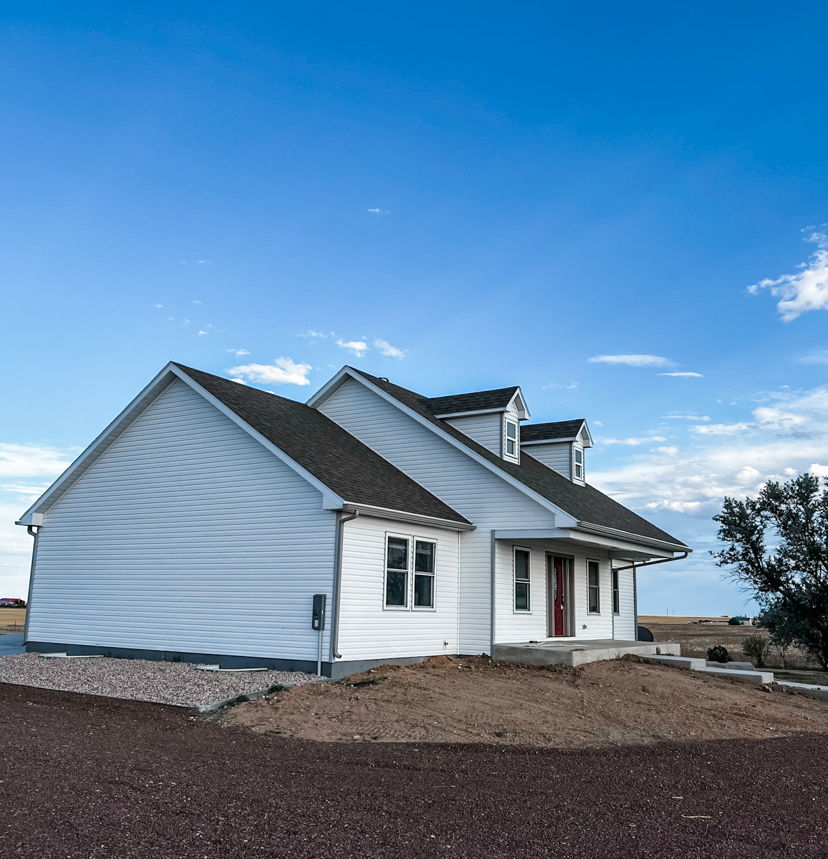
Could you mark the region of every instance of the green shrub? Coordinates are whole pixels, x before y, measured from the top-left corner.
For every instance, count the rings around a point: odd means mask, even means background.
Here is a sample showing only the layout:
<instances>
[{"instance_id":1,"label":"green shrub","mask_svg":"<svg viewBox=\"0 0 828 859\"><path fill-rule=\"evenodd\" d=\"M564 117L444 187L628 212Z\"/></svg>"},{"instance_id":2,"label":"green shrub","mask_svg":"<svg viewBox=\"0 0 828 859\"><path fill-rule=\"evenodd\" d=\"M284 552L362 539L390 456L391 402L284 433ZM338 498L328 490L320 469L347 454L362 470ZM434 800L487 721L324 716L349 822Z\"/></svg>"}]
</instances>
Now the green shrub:
<instances>
[{"instance_id":1,"label":"green shrub","mask_svg":"<svg viewBox=\"0 0 828 859\"><path fill-rule=\"evenodd\" d=\"M728 623L730 625L740 625L748 619L747 617L743 616L735 616L729 618Z\"/></svg>"},{"instance_id":2,"label":"green shrub","mask_svg":"<svg viewBox=\"0 0 828 859\"><path fill-rule=\"evenodd\" d=\"M731 657L728 651L724 646L717 645L708 649L707 654L707 660L714 662L725 663L732 661Z\"/></svg>"},{"instance_id":3,"label":"green shrub","mask_svg":"<svg viewBox=\"0 0 828 859\"><path fill-rule=\"evenodd\" d=\"M770 644L770 637L759 634L753 634L744 637L741 648L744 655L754 661L757 667L761 668L765 666L765 660Z\"/></svg>"}]
</instances>

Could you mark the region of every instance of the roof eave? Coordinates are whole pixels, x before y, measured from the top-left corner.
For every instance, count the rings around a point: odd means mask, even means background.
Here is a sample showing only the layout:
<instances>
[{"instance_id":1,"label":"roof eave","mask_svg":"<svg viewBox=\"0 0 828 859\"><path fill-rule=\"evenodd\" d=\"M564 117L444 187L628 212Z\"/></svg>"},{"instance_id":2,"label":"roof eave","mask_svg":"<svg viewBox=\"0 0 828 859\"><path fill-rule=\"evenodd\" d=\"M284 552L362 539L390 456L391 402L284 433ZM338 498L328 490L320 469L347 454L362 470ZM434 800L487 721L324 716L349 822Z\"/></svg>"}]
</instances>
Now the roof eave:
<instances>
[{"instance_id":1,"label":"roof eave","mask_svg":"<svg viewBox=\"0 0 828 859\"><path fill-rule=\"evenodd\" d=\"M476 526L464 519L462 521L398 510L356 502L346 501L342 509L348 512L357 512L366 516L371 516L416 524L427 525L432 527L458 531L470 531L475 530Z\"/></svg>"}]
</instances>

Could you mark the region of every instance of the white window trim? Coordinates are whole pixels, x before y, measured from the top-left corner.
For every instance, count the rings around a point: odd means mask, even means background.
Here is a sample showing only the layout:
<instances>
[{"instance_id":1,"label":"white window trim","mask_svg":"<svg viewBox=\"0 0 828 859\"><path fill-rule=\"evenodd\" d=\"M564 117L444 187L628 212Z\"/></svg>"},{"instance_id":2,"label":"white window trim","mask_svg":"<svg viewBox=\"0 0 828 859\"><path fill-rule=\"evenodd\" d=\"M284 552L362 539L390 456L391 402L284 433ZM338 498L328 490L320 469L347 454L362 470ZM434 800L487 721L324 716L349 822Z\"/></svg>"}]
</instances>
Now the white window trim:
<instances>
[{"instance_id":1,"label":"white window trim","mask_svg":"<svg viewBox=\"0 0 828 859\"><path fill-rule=\"evenodd\" d=\"M438 562L439 540L435 537L391 531L386 531L384 536L382 568L382 611L399 612L433 612L437 610ZM406 540L408 547L408 563L406 573L406 604L401 606L387 605L387 575L389 571L388 562L388 541L392 538ZM420 573L420 575L431 575L433 580L432 585L432 598L433 604L429 606L414 606L414 583L416 574L415 565L416 541L434 544L434 566L433 573Z\"/></svg>"},{"instance_id":2,"label":"white window trim","mask_svg":"<svg viewBox=\"0 0 828 859\"><path fill-rule=\"evenodd\" d=\"M598 616L601 614L601 565L599 560L594 558L586 558L586 601L587 615ZM597 565L598 572L597 585L598 607L597 611L590 610L590 580L589 575L591 562Z\"/></svg>"},{"instance_id":3,"label":"white window trim","mask_svg":"<svg viewBox=\"0 0 828 859\"><path fill-rule=\"evenodd\" d=\"M611 579L610 583L611 587L611 594L612 612L614 616L621 616L621 584L619 571L615 569L611 569ZM618 607L616 611L616 597Z\"/></svg>"},{"instance_id":4,"label":"white window trim","mask_svg":"<svg viewBox=\"0 0 828 859\"><path fill-rule=\"evenodd\" d=\"M574 443L572 446L572 476L574 480L585 482L585 457L583 448L579 448ZM576 453L580 451L581 457L581 463L577 462ZM580 465L581 475L577 475L577 470Z\"/></svg>"},{"instance_id":5,"label":"white window trim","mask_svg":"<svg viewBox=\"0 0 828 859\"><path fill-rule=\"evenodd\" d=\"M520 426L519 421L511 416L504 413L502 429L502 455L504 459L515 462L519 462L520 448ZM511 423L515 428L515 439L509 439L507 428ZM515 454L508 453L508 441L514 441L515 447Z\"/></svg>"},{"instance_id":6,"label":"white window trim","mask_svg":"<svg viewBox=\"0 0 828 859\"><path fill-rule=\"evenodd\" d=\"M512 601L514 614L532 614L532 583L531 579L532 565L532 552L528 547L513 545L512 550ZM516 606L516 587L517 581L516 574L517 570L516 565L516 554L519 550L528 553L528 578L524 581L528 583L527 598L528 608L519 610Z\"/></svg>"},{"instance_id":7,"label":"white window trim","mask_svg":"<svg viewBox=\"0 0 828 859\"><path fill-rule=\"evenodd\" d=\"M414 535L412 539L413 551L411 555L411 565L412 569L411 580L411 610L414 612L432 612L436 611L436 606L437 596L436 592L437 582L437 555L438 545L436 539L423 537ZM433 569L432 573L418 573L416 570L416 542L430 543L434 546L433 555ZM429 606L419 606L415 605L415 581L417 575L430 575L432 579L432 604Z\"/></svg>"}]
</instances>

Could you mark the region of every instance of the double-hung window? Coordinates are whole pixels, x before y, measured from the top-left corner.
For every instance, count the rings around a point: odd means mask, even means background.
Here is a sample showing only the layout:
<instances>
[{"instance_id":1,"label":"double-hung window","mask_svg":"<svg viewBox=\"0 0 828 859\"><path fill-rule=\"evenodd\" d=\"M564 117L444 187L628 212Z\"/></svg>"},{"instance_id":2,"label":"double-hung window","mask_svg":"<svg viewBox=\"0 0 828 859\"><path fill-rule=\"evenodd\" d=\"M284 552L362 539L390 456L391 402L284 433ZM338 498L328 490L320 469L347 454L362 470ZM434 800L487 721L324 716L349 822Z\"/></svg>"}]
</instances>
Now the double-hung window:
<instances>
[{"instance_id":1,"label":"double-hung window","mask_svg":"<svg viewBox=\"0 0 828 859\"><path fill-rule=\"evenodd\" d=\"M391 608L406 608L408 604L410 547L408 539L403 537L388 536L386 550L385 581L385 606Z\"/></svg>"},{"instance_id":2,"label":"double-hung window","mask_svg":"<svg viewBox=\"0 0 828 859\"><path fill-rule=\"evenodd\" d=\"M598 561L594 560L587 560L587 567L588 603L588 611L591 615L600 613L600 566Z\"/></svg>"},{"instance_id":3,"label":"double-hung window","mask_svg":"<svg viewBox=\"0 0 828 859\"><path fill-rule=\"evenodd\" d=\"M413 604L414 608L434 608L434 600L435 560L436 543L417 539L415 545L414 588L414 595Z\"/></svg>"},{"instance_id":4,"label":"double-hung window","mask_svg":"<svg viewBox=\"0 0 828 859\"><path fill-rule=\"evenodd\" d=\"M393 609L429 609L435 607L436 542L409 537L393 535L388 535L386 539L385 578L385 607Z\"/></svg>"},{"instance_id":5,"label":"double-hung window","mask_svg":"<svg viewBox=\"0 0 828 859\"><path fill-rule=\"evenodd\" d=\"M507 418L505 421L505 430L504 451L506 456L514 459L518 459L518 423Z\"/></svg>"},{"instance_id":6,"label":"double-hung window","mask_svg":"<svg viewBox=\"0 0 828 859\"><path fill-rule=\"evenodd\" d=\"M612 570L612 606L614 614L620 614L620 599L619 576L618 570Z\"/></svg>"},{"instance_id":7,"label":"double-hung window","mask_svg":"<svg viewBox=\"0 0 828 859\"><path fill-rule=\"evenodd\" d=\"M530 590L531 586L530 577L530 553L528 549L514 548L514 611L531 611Z\"/></svg>"},{"instance_id":8,"label":"double-hung window","mask_svg":"<svg viewBox=\"0 0 828 859\"><path fill-rule=\"evenodd\" d=\"M584 453L582 449L576 447L574 450L574 477L579 480L584 480Z\"/></svg>"}]
</instances>

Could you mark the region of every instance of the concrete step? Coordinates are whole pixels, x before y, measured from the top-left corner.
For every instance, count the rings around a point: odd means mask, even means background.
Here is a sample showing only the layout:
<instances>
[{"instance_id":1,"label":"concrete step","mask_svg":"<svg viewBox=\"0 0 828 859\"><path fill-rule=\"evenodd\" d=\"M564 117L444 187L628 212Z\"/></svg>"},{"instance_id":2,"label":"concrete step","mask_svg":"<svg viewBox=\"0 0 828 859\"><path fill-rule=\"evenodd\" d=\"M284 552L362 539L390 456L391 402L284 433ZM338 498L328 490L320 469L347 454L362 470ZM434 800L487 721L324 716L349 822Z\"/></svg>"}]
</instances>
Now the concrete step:
<instances>
[{"instance_id":1,"label":"concrete step","mask_svg":"<svg viewBox=\"0 0 828 859\"><path fill-rule=\"evenodd\" d=\"M642 657L649 661L661 663L675 667L691 670L698 670L706 667L704 658L697 658L667 655L650 655Z\"/></svg>"},{"instance_id":2,"label":"concrete step","mask_svg":"<svg viewBox=\"0 0 828 859\"><path fill-rule=\"evenodd\" d=\"M706 663L707 667L716 668L724 668L730 670L744 670L753 671L757 669L752 662L743 662L733 661L725 663L718 662L707 660Z\"/></svg>"},{"instance_id":3,"label":"concrete step","mask_svg":"<svg viewBox=\"0 0 828 859\"><path fill-rule=\"evenodd\" d=\"M724 668L702 667L694 670L704 673L733 680L736 680L757 685L766 685L774 682L774 676L772 672L762 671L750 671Z\"/></svg>"},{"instance_id":4,"label":"concrete step","mask_svg":"<svg viewBox=\"0 0 828 859\"><path fill-rule=\"evenodd\" d=\"M828 686L802 683L791 681L781 681L776 681L778 686L786 687L806 695L812 697L828 700Z\"/></svg>"}]
</instances>

